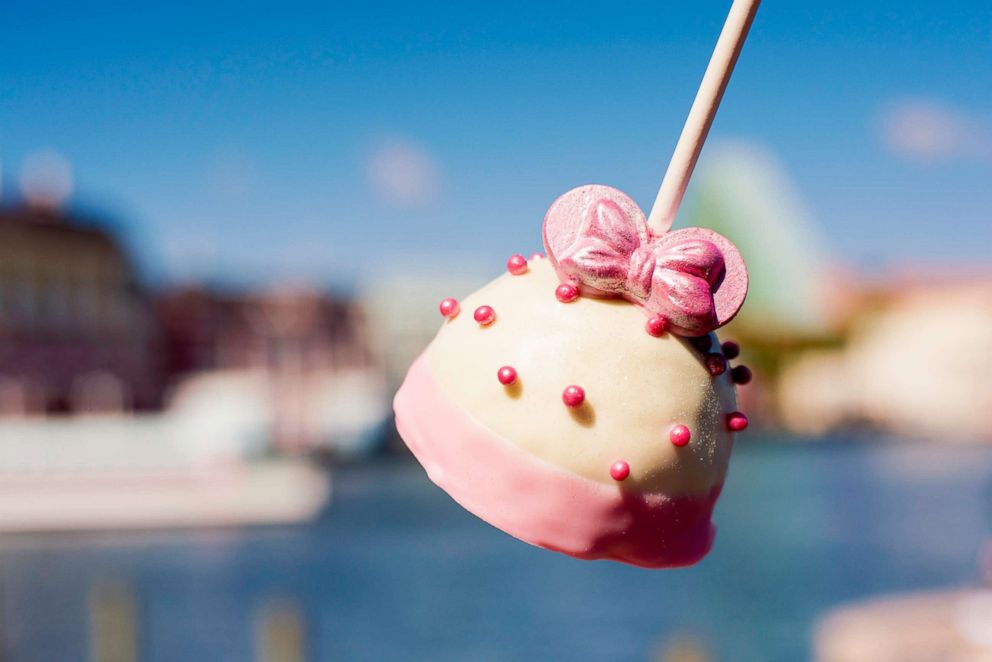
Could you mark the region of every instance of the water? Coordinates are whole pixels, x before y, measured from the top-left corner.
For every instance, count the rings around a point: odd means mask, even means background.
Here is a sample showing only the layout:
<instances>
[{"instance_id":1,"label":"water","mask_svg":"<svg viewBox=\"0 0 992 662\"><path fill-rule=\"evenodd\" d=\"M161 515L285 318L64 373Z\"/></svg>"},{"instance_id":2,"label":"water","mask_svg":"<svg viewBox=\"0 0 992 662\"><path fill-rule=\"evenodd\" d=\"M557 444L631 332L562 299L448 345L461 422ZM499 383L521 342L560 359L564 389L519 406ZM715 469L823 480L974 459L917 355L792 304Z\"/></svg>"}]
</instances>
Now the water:
<instances>
[{"instance_id":1,"label":"water","mask_svg":"<svg viewBox=\"0 0 992 662\"><path fill-rule=\"evenodd\" d=\"M992 450L893 443L740 444L716 515L719 531L714 552L696 568L677 571L647 571L607 562L581 562L517 542L464 512L427 481L417 466L397 461L342 470L336 474L335 501L323 518L312 525L235 531L59 537L0 545L0 650L6 660L77 660L91 651L91 606L101 587L122 587L134 598L139 657L146 661L256 660L260 616L282 606L298 616L307 660L650 660L681 642L719 660L808 660L815 617L840 603L881 593L976 583L975 557L992 523Z\"/></svg>"}]
</instances>

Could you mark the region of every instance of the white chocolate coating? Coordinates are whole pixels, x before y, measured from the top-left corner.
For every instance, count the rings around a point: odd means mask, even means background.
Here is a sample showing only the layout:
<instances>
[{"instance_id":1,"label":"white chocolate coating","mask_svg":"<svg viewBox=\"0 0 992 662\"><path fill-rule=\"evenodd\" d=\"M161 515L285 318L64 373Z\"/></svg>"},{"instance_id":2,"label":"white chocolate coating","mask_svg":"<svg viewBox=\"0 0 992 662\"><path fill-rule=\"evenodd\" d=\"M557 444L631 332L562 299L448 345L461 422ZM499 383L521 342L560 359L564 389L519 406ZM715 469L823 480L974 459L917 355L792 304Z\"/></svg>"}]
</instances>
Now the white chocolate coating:
<instances>
[{"instance_id":1,"label":"white chocolate coating","mask_svg":"<svg viewBox=\"0 0 992 662\"><path fill-rule=\"evenodd\" d=\"M704 493L723 482L732 446L732 434L726 430L726 416L737 407L729 371L713 378L703 364L701 354L681 338L667 333L658 339L645 332L645 314L625 300L582 297L568 305L557 300L554 293L559 281L547 260L531 260L528 273L517 276L505 274L462 301L460 315L445 322L427 353L431 368L448 397L491 431L527 452L571 472L604 484L615 484L608 469L618 459L629 463L631 472L623 486L647 492L675 495ZM561 393L570 384L580 385L586 392L585 405L574 409L564 406ZM687 446L677 448L669 439L669 430L678 423L688 426L693 437ZM494 307L497 321L483 328L471 316L480 304ZM505 388L497 379L497 370L507 364L517 369L517 384Z\"/></svg>"}]
</instances>

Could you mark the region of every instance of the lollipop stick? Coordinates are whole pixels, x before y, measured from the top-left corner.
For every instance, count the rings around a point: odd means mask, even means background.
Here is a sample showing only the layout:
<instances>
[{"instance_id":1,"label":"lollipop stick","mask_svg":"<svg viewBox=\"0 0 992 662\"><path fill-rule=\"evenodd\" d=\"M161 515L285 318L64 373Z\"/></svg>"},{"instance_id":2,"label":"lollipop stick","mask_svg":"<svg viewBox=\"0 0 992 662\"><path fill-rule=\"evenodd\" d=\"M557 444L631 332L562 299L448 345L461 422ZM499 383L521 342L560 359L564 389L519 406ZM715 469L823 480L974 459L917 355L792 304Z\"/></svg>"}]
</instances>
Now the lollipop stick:
<instances>
[{"instance_id":1,"label":"lollipop stick","mask_svg":"<svg viewBox=\"0 0 992 662\"><path fill-rule=\"evenodd\" d=\"M655 233L665 232L671 227L683 198L687 186L754 17L761 0L734 0L675 149L648 220L649 225Z\"/></svg>"}]
</instances>

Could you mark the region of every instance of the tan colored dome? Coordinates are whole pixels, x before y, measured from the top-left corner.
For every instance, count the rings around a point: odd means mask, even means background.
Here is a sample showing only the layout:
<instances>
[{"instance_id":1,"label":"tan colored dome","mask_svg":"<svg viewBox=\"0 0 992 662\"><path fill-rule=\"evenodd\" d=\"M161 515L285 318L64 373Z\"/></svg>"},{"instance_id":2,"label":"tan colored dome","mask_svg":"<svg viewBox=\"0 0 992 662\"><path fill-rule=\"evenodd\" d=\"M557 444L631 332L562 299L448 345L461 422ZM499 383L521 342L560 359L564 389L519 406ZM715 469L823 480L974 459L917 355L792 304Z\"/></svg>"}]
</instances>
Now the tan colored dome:
<instances>
[{"instance_id":1,"label":"tan colored dome","mask_svg":"<svg viewBox=\"0 0 992 662\"><path fill-rule=\"evenodd\" d=\"M460 315L445 322L426 354L432 369L447 396L487 428L518 447L565 470L605 484L613 484L609 467L619 459L630 463L630 476L623 484L642 491L670 494L699 494L723 482L732 445L732 434L726 430L726 418L737 406L729 371L715 378L709 374L700 354L688 341L667 333L658 339L645 332L645 315L636 307L622 300L581 297L573 303L559 303L554 294L559 281L547 260L531 260L529 272L518 276L505 274L462 301ZM572 383L585 389L585 404L575 409L562 403L562 391ZM678 448L669 439L670 429L679 423L691 429L691 442ZM496 321L485 327L473 320L473 311L483 304L495 309ZM514 367L519 377L515 384L503 387L496 374L505 364Z\"/></svg>"}]
</instances>

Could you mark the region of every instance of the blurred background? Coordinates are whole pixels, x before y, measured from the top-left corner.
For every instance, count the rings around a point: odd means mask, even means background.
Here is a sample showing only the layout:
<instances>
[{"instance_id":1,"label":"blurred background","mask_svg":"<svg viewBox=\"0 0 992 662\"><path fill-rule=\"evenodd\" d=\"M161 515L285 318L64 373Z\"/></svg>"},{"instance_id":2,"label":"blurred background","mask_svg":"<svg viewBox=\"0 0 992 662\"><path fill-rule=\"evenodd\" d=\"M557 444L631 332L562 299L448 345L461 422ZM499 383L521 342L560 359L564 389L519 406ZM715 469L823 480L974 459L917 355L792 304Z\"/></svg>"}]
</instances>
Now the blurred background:
<instances>
[{"instance_id":1,"label":"blurred background","mask_svg":"<svg viewBox=\"0 0 992 662\"><path fill-rule=\"evenodd\" d=\"M0 2L0 448L0 660L660 660L992 660L992 105L992 7L986 2L764 3L677 222L719 229L739 245L753 274L748 305L721 337L739 340L755 379L739 393L753 426L741 436L716 518L719 533L713 553L694 569L655 573L605 562L583 562L531 548L473 518L432 485L395 436L389 401L410 362L436 332L440 298L464 295L502 271L507 255L540 250L542 214L558 194L583 183L613 184L649 208L730 3L546 3L34 3Z\"/></svg>"}]
</instances>

